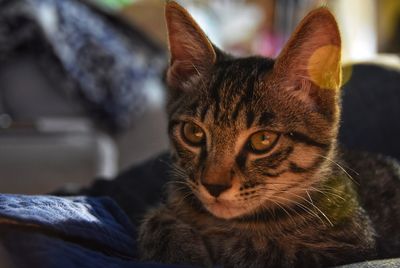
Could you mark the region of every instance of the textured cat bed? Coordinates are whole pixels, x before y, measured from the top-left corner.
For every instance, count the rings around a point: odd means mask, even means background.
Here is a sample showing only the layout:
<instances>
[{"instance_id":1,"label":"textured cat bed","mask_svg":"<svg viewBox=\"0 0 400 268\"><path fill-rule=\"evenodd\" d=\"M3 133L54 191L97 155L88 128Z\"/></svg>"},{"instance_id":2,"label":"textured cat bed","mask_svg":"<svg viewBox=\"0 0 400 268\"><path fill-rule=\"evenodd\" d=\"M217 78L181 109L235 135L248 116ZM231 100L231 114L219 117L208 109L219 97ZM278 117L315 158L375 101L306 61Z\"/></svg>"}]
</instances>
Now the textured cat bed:
<instances>
[{"instance_id":1,"label":"textured cat bed","mask_svg":"<svg viewBox=\"0 0 400 268\"><path fill-rule=\"evenodd\" d=\"M384 260L369 261L358 263L341 266L337 267L340 268L396 268L400 267L400 259L388 259Z\"/></svg>"}]
</instances>

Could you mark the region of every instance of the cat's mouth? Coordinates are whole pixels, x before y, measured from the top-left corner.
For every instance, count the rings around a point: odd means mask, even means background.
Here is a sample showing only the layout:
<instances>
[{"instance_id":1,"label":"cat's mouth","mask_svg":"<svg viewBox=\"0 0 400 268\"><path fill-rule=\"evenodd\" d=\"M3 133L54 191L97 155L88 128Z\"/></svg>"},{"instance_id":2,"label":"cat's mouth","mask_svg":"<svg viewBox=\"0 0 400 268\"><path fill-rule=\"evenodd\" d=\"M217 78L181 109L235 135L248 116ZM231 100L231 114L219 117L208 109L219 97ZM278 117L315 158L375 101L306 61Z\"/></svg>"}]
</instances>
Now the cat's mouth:
<instances>
[{"instance_id":1,"label":"cat's mouth","mask_svg":"<svg viewBox=\"0 0 400 268\"><path fill-rule=\"evenodd\" d=\"M250 213L255 210L260 206L260 202L245 202L241 201L234 197L234 193L229 193L223 194L218 197L214 197L208 194L207 192L200 190L198 197L204 206L210 213L216 217L226 219L238 218L239 217Z\"/></svg>"}]
</instances>

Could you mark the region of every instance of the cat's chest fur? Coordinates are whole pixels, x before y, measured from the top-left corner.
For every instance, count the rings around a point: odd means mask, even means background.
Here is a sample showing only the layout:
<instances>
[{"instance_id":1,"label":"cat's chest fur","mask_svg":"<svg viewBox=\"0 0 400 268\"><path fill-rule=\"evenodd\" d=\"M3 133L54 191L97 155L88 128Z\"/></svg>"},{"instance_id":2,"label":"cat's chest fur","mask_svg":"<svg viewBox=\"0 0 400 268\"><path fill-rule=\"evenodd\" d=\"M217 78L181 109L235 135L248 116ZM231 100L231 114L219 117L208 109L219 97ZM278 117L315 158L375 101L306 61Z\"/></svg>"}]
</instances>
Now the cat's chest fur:
<instances>
[{"instance_id":1,"label":"cat's chest fur","mask_svg":"<svg viewBox=\"0 0 400 268\"><path fill-rule=\"evenodd\" d=\"M213 220L208 223L201 226L194 224L203 238L206 245L215 264L226 265L230 264L234 265L250 258L256 259L256 256L263 256L265 262L267 255L269 261L278 260L284 251L288 259L297 252L302 243L302 239L295 235L295 226L292 226L292 230L285 234L277 230L275 225L272 226L248 223L248 226L243 225L239 226L233 226L229 224L222 224L216 227L212 224Z\"/></svg>"}]
</instances>

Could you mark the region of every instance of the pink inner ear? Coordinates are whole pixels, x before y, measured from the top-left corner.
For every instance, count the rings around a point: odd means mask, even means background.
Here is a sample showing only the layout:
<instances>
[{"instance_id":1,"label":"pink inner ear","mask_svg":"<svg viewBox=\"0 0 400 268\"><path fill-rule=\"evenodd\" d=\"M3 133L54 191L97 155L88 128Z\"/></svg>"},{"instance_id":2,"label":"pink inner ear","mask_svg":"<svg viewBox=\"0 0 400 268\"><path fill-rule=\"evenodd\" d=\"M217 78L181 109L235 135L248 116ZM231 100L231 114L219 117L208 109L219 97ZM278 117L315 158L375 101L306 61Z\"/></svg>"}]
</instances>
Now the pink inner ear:
<instances>
[{"instance_id":1,"label":"pink inner ear","mask_svg":"<svg viewBox=\"0 0 400 268\"><path fill-rule=\"evenodd\" d=\"M175 60L171 65L168 70L167 75L167 84L174 87L181 87L180 85L183 83L190 81L192 77L200 74L201 73L197 73L196 68L194 68L191 62L185 61L181 61Z\"/></svg>"},{"instance_id":2,"label":"pink inner ear","mask_svg":"<svg viewBox=\"0 0 400 268\"><path fill-rule=\"evenodd\" d=\"M282 73L288 73L292 75L296 75L301 78L309 79L322 88L326 88L337 89L340 85L340 54L341 47L340 34L335 20L332 14L326 8L320 8L309 13L300 23L277 59L276 67L276 71Z\"/></svg>"},{"instance_id":3,"label":"pink inner ear","mask_svg":"<svg viewBox=\"0 0 400 268\"><path fill-rule=\"evenodd\" d=\"M277 59L274 69L274 74L281 82L282 90L285 90L308 106L313 109L323 110L328 113L333 112L335 108L336 98L340 84L340 79L341 73L340 68L341 44L339 31L335 20L332 14L326 8L320 8L309 13L300 23Z\"/></svg>"},{"instance_id":4,"label":"pink inner ear","mask_svg":"<svg viewBox=\"0 0 400 268\"><path fill-rule=\"evenodd\" d=\"M185 82L195 75L200 75L210 69L216 58L215 52L212 45L209 41L206 36L187 11L177 4L173 2L168 2L166 8L166 17L169 41L169 46L171 57L170 67L167 76L167 82L171 85L176 85L180 82Z\"/></svg>"},{"instance_id":5,"label":"pink inner ear","mask_svg":"<svg viewBox=\"0 0 400 268\"><path fill-rule=\"evenodd\" d=\"M170 68L175 69L175 73L184 76L190 76L195 74L199 74L203 73L209 69L213 63L213 54L207 53L207 49L201 47L201 44L195 42L191 43L187 43L190 39L178 45L171 46L171 62Z\"/></svg>"},{"instance_id":6,"label":"pink inner ear","mask_svg":"<svg viewBox=\"0 0 400 268\"><path fill-rule=\"evenodd\" d=\"M289 86L286 90L291 92L292 95L306 104L311 108L315 108L315 103L312 98L309 97L312 95L312 85L309 80L304 79L300 79L296 81L295 81L293 86Z\"/></svg>"}]
</instances>

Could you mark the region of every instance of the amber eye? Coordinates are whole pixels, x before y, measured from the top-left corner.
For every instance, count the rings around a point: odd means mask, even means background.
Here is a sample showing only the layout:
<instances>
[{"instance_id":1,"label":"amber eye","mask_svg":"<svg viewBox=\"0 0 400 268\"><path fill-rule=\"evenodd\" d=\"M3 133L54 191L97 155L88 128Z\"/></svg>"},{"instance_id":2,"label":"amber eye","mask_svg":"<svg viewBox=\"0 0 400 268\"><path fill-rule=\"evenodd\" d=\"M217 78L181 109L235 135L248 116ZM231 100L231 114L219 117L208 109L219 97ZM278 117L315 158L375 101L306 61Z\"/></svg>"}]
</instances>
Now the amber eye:
<instances>
[{"instance_id":1,"label":"amber eye","mask_svg":"<svg viewBox=\"0 0 400 268\"><path fill-rule=\"evenodd\" d=\"M204 142L205 136L205 135L203 131L200 127L195 124L190 122L187 122L183 124L182 131L184 139L191 145L194 145L197 146Z\"/></svg>"},{"instance_id":2,"label":"amber eye","mask_svg":"<svg viewBox=\"0 0 400 268\"><path fill-rule=\"evenodd\" d=\"M249 146L252 151L256 153L264 153L271 149L276 143L278 139L278 134L271 132L265 131L261 131L252 135L249 140Z\"/></svg>"}]
</instances>

